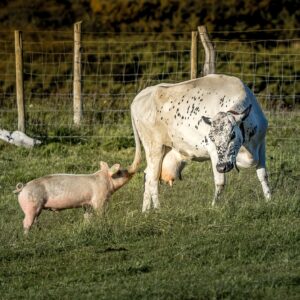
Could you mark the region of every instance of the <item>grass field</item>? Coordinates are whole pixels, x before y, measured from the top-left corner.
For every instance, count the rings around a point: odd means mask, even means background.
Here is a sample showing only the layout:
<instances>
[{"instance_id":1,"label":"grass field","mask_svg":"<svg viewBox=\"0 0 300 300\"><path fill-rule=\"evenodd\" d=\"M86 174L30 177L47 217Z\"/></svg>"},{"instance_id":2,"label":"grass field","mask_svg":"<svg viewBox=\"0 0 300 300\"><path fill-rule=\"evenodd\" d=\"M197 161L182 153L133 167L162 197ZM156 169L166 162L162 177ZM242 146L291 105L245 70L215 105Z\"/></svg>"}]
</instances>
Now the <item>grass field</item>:
<instances>
[{"instance_id":1,"label":"grass field","mask_svg":"<svg viewBox=\"0 0 300 300\"><path fill-rule=\"evenodd\" d=\"M176 182L172 189L165 185L160 186L161 211L141 214L144 162L138 174L123 188L113 195L106 216L102 218L93 217L90 223L84 223L82 209L67 210L57 213L45 211L40 216L39 227L34 228L27 237L23 237L22 226L23 215L12 192L17 182L25 182L48 173L91 173L97 170L100 160L107 161L110 165L119 161L122 165L130 165L135 149L131 147L118 150L113 147L105 149L95 142L69 144L65 143L47 143L36 149L28 150L0 143L0 231L0 299L296 299L300 298L300 163L298 126L299 115L289 120L290 127L284 127L285 118L272 119L271 125L279 125L281 129L269 129L267 154L273 198L269 203L265 202L260 185L253 169L228 173L228 184L221 204L212 209L213 183L210 163L190 163L183 173L183 181ZM278 140L278 136L288 137L288 140Z\"/></svg>"}]
</instances>

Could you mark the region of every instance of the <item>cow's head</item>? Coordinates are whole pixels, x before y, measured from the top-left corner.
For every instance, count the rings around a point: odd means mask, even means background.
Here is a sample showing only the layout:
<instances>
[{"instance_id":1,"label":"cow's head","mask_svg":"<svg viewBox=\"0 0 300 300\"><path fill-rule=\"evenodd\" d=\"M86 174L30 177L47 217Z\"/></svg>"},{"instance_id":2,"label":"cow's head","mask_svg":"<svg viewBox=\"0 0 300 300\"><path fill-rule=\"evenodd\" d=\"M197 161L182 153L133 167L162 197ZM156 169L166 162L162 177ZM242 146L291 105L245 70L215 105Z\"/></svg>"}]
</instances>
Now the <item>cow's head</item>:
<instances>
[{"instance_id":1,"label":"cow's head","mask_svg":"<svg viewBox=\"0 0 300 300\"><path fill-rule=\"evenodd\" d=\"M218 172L223 173L230 172L236 164L236 157L244 141L243 133L241 129L241 125L243 121L247 118L251 110L251 105L249 105L244 111L240 113L232 110L225 112L219 112L215 117L211 118L203 117L204 122L210 126L209 136L210 140L214 143L217 153L218 161L216 167Z\"/></svg>"}]
</instances>

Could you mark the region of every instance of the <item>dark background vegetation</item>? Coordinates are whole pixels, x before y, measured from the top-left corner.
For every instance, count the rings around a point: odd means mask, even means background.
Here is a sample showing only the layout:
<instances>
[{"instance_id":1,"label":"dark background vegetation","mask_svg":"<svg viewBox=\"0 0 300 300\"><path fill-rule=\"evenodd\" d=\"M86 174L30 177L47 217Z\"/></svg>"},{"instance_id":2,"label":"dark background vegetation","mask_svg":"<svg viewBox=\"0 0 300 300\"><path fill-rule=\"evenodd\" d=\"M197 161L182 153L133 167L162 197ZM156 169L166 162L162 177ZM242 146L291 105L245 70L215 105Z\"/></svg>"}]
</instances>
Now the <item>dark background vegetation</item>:
<instances>
[{"instance_id":1,"label":"dark background vegetation","mask_svg":"<svg viewBox=\"0 0 300 300\"><path fill-rule=\"evenodd\" d=\"M178 32L194 30L200 23L208 25L209 31L233 31L266 30L282 29L283 31L263 33L277 38L284 37L292 37L296 32L285 32L285 29L300 28L300 15L300 0L285 0L280 1L268 0L251 0L243 1L229 0L225 1L209 0L196 1L192 0L116 0L112 1L104 0L82 0L68 1L51 0L47 1L39 0L26 1L20 0L2 0L0 4L0 23L5 29L44 30L69 28L75 21L83 20L87 31L116 32L158 32L167 31ZM253 37L265 38L260 32L254 32Z\"/></svg>"}]
</instances>

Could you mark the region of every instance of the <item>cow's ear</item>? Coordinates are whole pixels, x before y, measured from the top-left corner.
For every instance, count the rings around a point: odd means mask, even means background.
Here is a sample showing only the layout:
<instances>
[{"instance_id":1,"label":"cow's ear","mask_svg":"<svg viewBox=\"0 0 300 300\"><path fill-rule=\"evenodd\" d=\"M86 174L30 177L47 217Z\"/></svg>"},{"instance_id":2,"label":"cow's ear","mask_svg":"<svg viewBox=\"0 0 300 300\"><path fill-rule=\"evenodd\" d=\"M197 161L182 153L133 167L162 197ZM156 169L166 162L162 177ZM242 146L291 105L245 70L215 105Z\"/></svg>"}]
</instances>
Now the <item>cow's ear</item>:
<instances>
[{"instance_id":1,"label":"cow's ear","mask_svg":"<svg viewBox=\"0 0 300 300\"><path fill-rule=\"evenodd\" d=\"M242 121L243 121L248 117L252 107L251 103L242 113Z\"/></svg>"},{"instance_id":2,"label":"cow's ear","mask_svg":"<svg viewBox=\"0 0 300 300\"><path fill-rule=\"evenodd\" d=\"M231 110L230 109L227 113L231 114L234 118L237 123L239 123L243 121L248 117L252 107L251 103L243 112L239 113L235 111Z\"/></svg>"},{"instance_id":3,"label":"cow's ear","mask_svg":"<svg viewBox=\"0 0 300 300\"><path fill-rule=\"evenodd\" d=\"M211 125L212 121L211 123L211 118L204 116L202 116L203 121L207 124L210 125Z\"/></svg>"},{"instance_id":4,"label":"cow's ear","mask_svg":"<svg viewBox=\"0 0 300 300\"><path fill-rule=\"evenodd\" d=\"M112 176L120 170L120 164L114 164L109 170L109 175Z\"/></svg>"}]
</instances>

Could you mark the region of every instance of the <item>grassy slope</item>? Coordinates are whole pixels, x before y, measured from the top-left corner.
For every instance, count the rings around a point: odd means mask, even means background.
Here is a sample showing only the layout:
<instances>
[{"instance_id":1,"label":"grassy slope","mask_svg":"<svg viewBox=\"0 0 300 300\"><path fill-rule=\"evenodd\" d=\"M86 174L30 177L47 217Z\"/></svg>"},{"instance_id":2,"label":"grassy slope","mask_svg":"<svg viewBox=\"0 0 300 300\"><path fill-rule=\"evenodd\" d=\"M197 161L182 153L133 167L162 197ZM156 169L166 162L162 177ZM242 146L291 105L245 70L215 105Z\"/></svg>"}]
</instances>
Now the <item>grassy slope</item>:
<instances>
[{"instance_id":1,"label":"grassy slope","mask_svg":"<svg viewBox=\"0 0 300 300\"><path fill-rule=\"evenodd\" d=\"M79 299L83 298L110 299L221 299L225 298L236 299L297 299L300 293L299 214L300 210L299 169L299 152L297 142L287 143L284 149L275 140L269 139L268 159L273 191L273 201L265 204L255 170L242 170L239 174L234 171L228 175L228 183L223 202L217 208L211 208L210 204L213 193L213 181L209 162L203 163L192 163L183 171L184 181L176 183L172 189L164 185L160 187L161 212L141 215L141 204L143 189L143 178L142 169L131 182L112 197L107 215L102 219L93 218L91 224L84 224L82 210L71 210L55 213L44 211L40 218L40 229L34 228L27 239L23 237L21 226L23 216L15 197L11 192L18 181L26 181L45 174L62 172L87 173L97 170L99 160L115 163L129 164L134 154L133 148L119 151L104 151L95 145L68 145L53 143L29 151L0 143L0 186L0 299L30 298L49 299L54 298Z\"/></svg>"}]
</instances>

